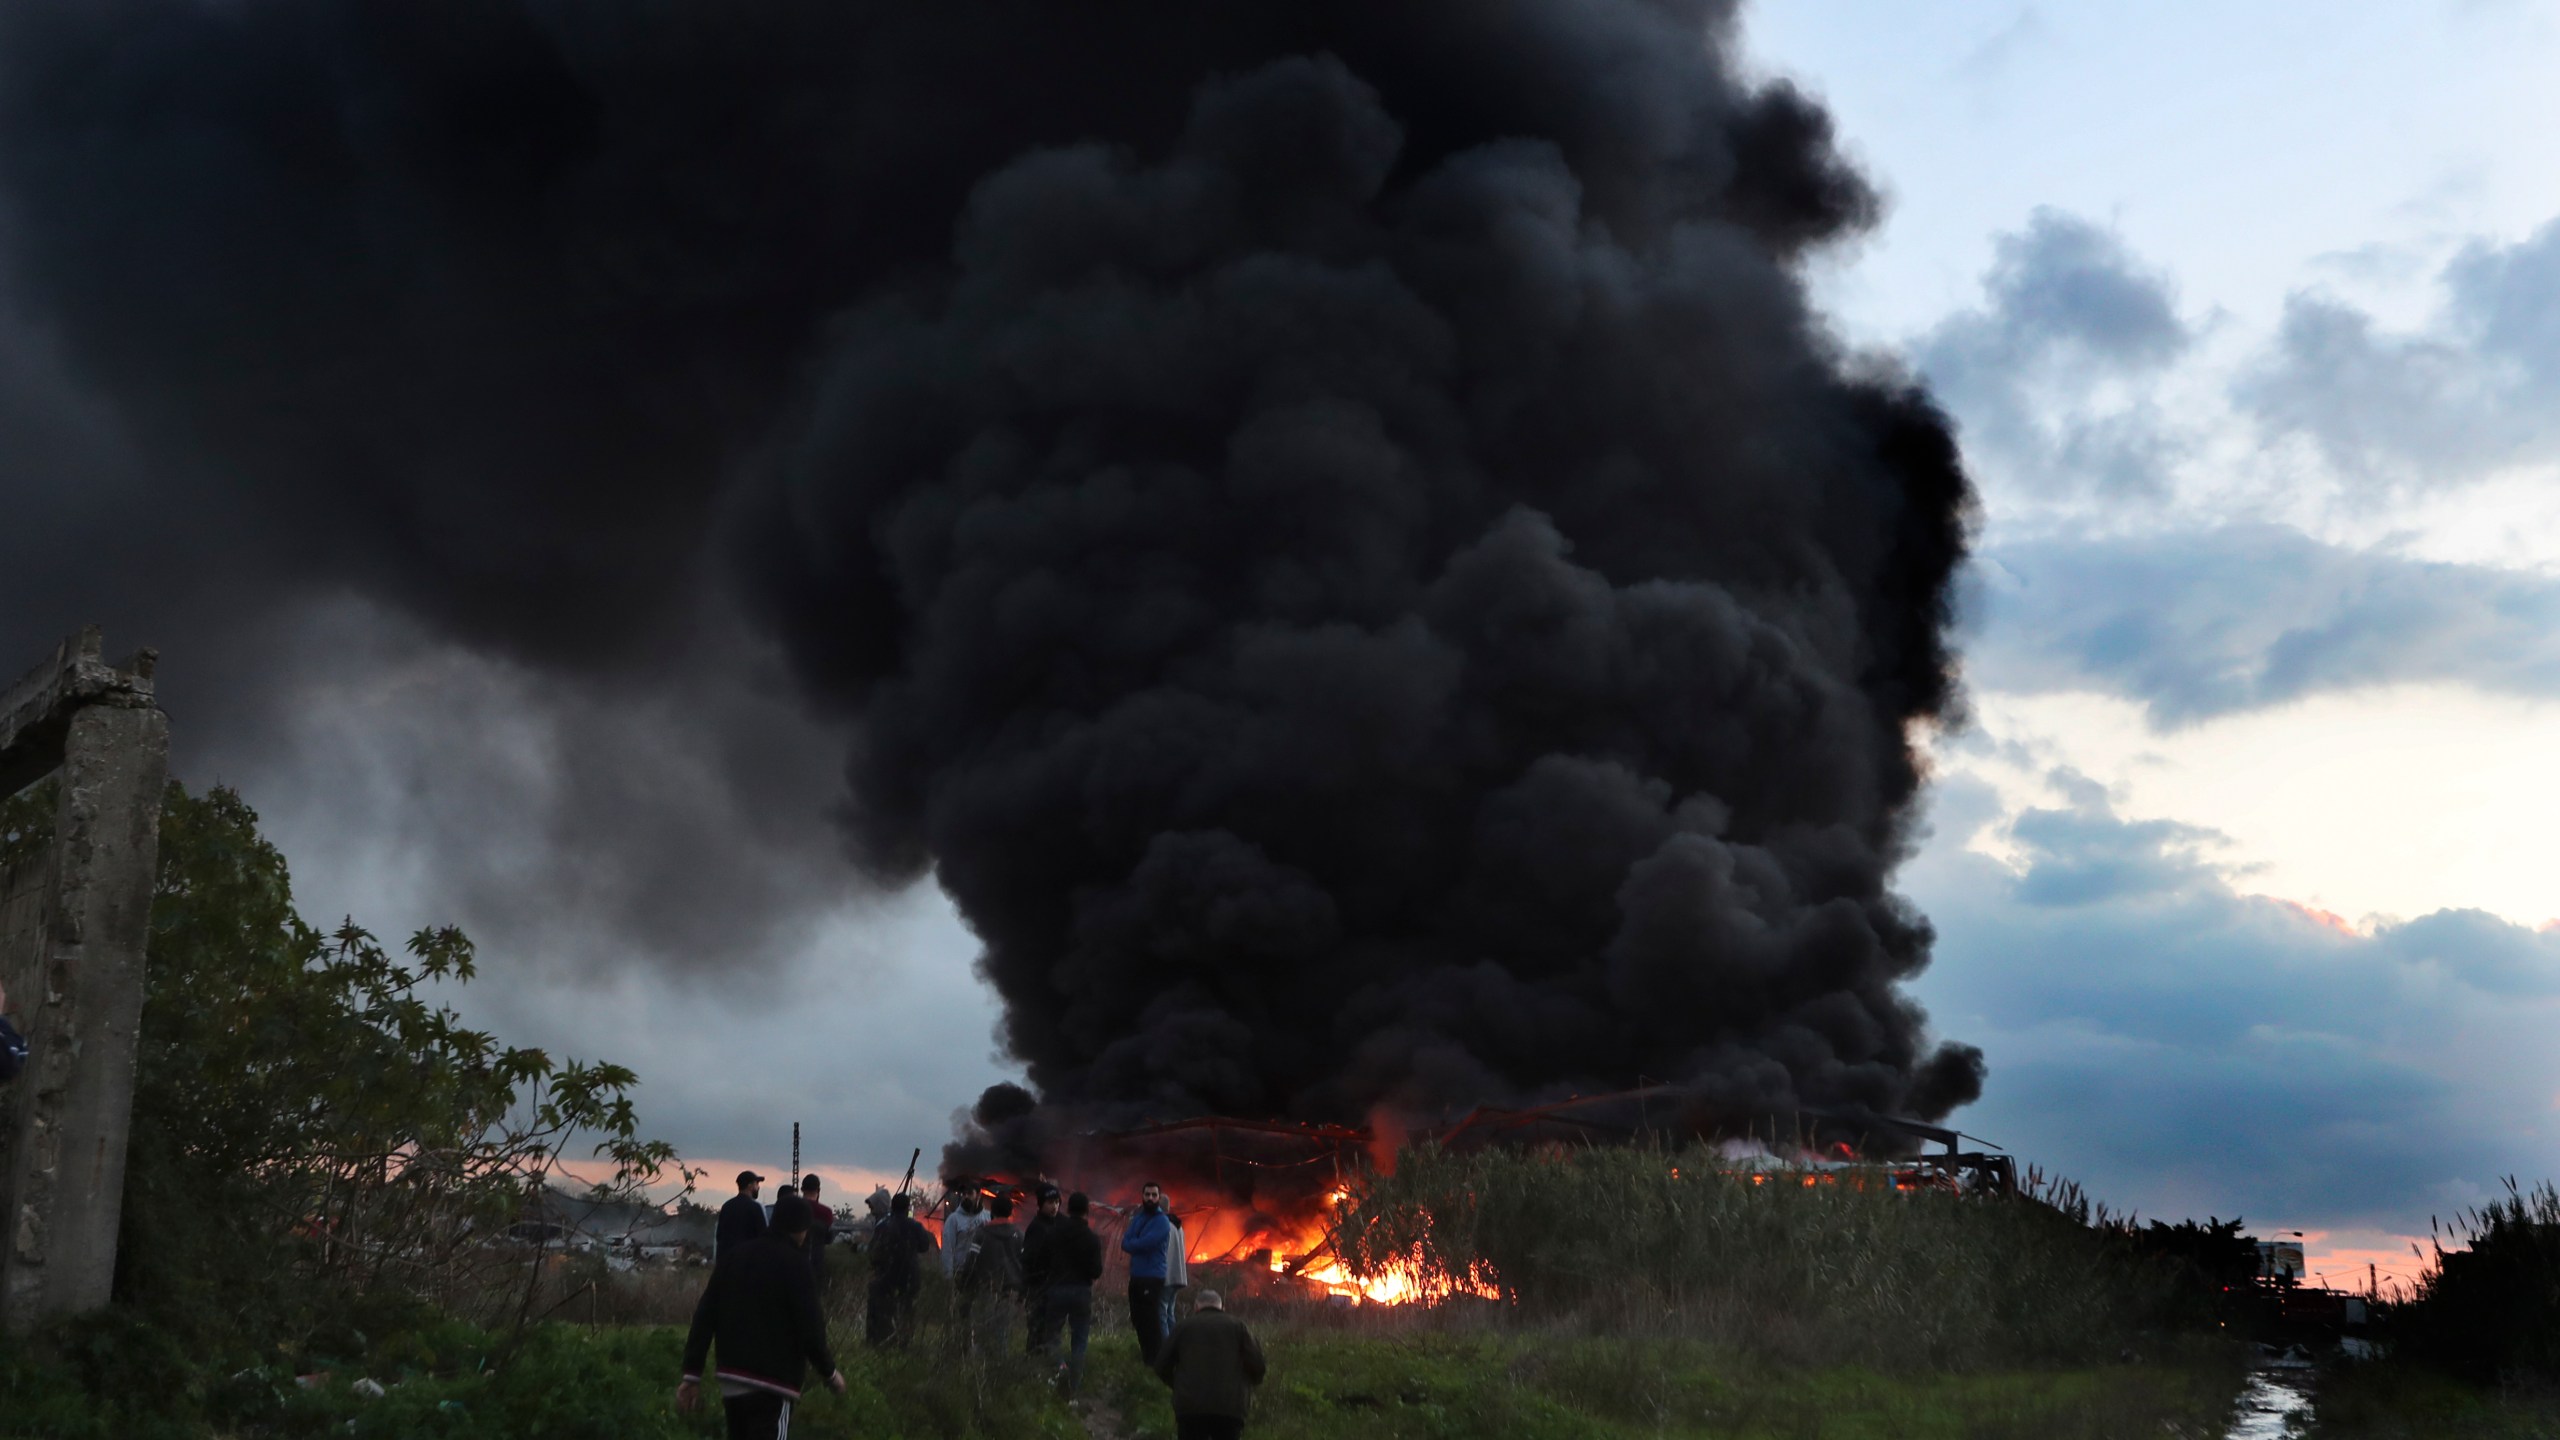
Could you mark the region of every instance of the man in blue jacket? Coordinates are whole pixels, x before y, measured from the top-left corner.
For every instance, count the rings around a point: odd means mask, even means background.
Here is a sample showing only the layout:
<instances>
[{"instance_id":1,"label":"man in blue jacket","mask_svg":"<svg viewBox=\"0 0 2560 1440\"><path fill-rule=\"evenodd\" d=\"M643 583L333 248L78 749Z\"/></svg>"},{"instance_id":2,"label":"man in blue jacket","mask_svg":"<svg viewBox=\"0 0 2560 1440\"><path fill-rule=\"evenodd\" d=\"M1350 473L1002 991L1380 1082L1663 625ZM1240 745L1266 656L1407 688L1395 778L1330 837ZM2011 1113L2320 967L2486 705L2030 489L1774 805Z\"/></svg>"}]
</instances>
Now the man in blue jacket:
<instances>
[{"instance_id":1,"label":"man in blue jacket","mask_svg":"<svg viewBox=\"0 0 2560 1440\"><path fill-rule=\"evenodd\" d=\"M4 1013L0 1013L0 1083L14 1080L22 1072L29 1053L27 1041L17 1030ZM5 1011L6 1003L5 987L0 987L0 1011Z\"/></svg>"},{"instance_id":2,"label":"man in blue jacket","mask_svg":"<svg viewBox=\"0 0 2560 1440\"><path fill-rule=\"evenodd\" d=\"M1130 1276L1128 1291L1130 1317L1145 1363L1153 1365L1164 1338L1163 1300L1166 1284L1169 1242L1173 1233L1160 1185L1151 1180L1142 1187L1140 1208L1124 1226L1120 1244L1129 1258Z\"/></svg>"}]
</instances>

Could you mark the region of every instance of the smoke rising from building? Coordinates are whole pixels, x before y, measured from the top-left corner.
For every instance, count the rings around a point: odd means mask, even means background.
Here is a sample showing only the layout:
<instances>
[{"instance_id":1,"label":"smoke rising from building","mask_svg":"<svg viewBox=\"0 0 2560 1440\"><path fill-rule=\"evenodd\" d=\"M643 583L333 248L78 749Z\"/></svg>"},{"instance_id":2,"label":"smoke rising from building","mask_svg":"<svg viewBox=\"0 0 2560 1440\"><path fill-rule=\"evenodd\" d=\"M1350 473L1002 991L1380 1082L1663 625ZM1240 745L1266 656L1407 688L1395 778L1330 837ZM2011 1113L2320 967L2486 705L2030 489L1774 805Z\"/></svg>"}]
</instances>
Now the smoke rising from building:
<instances>
[{"instance_id":1,"label":"smoke rising from building","mask_svg":"<svg viewBox=\"0 0 2560 1440\"><path fill-rule=\"evenodd\" d=\"M984 943L1011 1050L1045 1100L1082 1118L1209 1111L1336 1118L1668 1079L1736 1119L1808 1105L1938 1115L1978 1093L1979 1052L1936 1045L1899 985L1927 963L1929 928L1890 888L1919 778L1907 733L1954 703L1944 628L1969 495L1945 421L1905 380L1845 358L1809 312L1796 261L1871 220L1876 204L1802 94L1738 74L1727 7L1684 0L1172 5L619 4L490 0L420 9L284 0L24 0L0 17L0 223L20 330L0 362L86 396L95 487L12 480L49 527L117 532L159 593L278 613L349 593L565 685L679 697L720 672L700 637L743 621L779 645L815 713L853 734L842 825L870 875L940 878ZM48 595L44 546L15 532L0 601ZM1019 1095L991 1093L978 1114L996 1144L1038 1127ZM705 740L751 753L750 707L703 706Z\"/></svg>"}]
</instances>

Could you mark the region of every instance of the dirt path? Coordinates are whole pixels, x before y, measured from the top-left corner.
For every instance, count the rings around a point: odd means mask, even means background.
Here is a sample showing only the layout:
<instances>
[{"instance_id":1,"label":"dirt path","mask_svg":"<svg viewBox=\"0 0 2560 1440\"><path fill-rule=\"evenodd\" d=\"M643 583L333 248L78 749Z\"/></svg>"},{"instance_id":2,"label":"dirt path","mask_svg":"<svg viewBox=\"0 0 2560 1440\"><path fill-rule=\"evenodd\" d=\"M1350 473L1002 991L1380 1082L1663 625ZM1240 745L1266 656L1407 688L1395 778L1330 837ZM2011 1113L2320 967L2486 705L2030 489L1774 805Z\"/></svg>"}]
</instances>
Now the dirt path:
<instances>
[{"instance_id":1,"label":"dirt path","mask_svg":"<svg viewBox=\"0 0 2560 1440\"><path fill-rule=\"evenodd\" d=\"M1128 1432L1122 1417L1116 1410L1103 1402L1093 1399L1080 1399L1070 1402L1069 1408L1082 1424L1090 1440L1126 1440Z\"/></svg>"}]
</instances>

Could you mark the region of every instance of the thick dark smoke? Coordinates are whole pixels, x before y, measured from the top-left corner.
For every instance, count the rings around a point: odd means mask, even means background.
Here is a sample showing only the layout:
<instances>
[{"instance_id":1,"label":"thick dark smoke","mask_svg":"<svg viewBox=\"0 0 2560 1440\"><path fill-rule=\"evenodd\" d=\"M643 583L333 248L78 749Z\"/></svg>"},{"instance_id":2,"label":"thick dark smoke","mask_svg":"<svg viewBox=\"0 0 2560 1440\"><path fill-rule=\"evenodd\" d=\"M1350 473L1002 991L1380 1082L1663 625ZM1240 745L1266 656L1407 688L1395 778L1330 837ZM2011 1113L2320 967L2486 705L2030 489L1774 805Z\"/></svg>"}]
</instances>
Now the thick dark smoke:
<instances>
[{"instance_id":1,"label":"thick dark smoke","mask_svg":"<svg viewBox=\"0 0 2560 1440\"><path fill-rule=\"evenodd\" d=\"M52 543L12 527L0 597L12 612L121 574L201 613L281 614L349 591L509 664L610 694L681 694L718 672L701 639L740 612L782 648L818 710L856 734L844 818L859 862L878 877L938 874L982 939L1013 1052L1054 1112L1360 1115L1668 1079L1736 1118L1808 1105L1938 1115L1978 1093L1979 1053L1930 1043L1900 984L1927 963L1929 929L1889 888L1919 777L1907 732L1953 704L1946 607L1969 495L1943 418L1903 381L1847 363L1808 312L1796 260L1871 220L1876 203L1797 91L1738 77L1727 7L1691 0L1038 4L20 0L0 14L0 218L25 344L0 359L93 403L115 484L12 473L13 503L53 532L119 535L67 577ZM752 753L754 708L703 704L701 732ZM980 1117L1006 1133L1036 1121L994 1093Z\"/></svg>"}]
</instances>

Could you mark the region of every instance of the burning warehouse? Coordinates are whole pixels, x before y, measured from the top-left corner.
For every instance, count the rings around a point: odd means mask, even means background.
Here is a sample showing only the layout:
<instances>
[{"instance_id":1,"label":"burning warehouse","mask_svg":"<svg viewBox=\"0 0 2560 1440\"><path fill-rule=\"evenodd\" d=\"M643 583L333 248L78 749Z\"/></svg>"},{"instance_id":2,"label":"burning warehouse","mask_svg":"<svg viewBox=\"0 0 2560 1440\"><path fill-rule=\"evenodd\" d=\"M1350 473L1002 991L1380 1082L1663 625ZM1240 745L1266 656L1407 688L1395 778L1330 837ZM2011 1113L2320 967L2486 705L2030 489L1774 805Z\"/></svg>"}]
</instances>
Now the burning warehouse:
<instances>
[{"instance_id":1,"label":"burning warehouse","mask_svg":"<svg viewBox=\"0 0 2560 1440\"><path fill-rule=\"evenodd\" d=\"M2015 1192L2016 1174L2010 1157L1995 1150L1962 1148L1968 1137L1951 1129L1911 1121L1804 1114L1791 1132L1754 1139L1732 1137L1684 1106L1677 1087L1655 1086L1519 1108L1482 1106L1433 1125L1344 1125L1206 1116L1061 1137L1040 1173L961 1178L956 1189L1027 1195L1040 1182L1112 1196L1133 1193L1145 1179L1164 1183L1183 1227L1184 1249L1193 1266L1240 1266L1244 1283L1296 1294L1393 1303L1476 1287L1416 1269L1358 1273L1336 1252L1338 1210L1372 1174L1392 1170L1403 1146L1419 1143L1453 1153L1493 1147L1559 1152L1598 1144L1660 1149L1714 1143L1718 1170L1749 1182L2005 1196Z\"/></svg>"},{"instance_id":2,"label":"burning warehouse","mask_svg":"<svg viewBox=\"0 0 2560 1440\"><path fill-rule=\"evenodd\" d=\"M1804 261L1879 213L1810 98L1738 65L1732 7L1716 0L837 4L458 7L428 36L398 6L114 7L35 0L4 20L12 258L66 352L183 487L168 513L226 516L225 583L352 589L525 665L690 699L741 688L700 639L752 627L850 743L841 818L855 861L882 885L937 879L975 933L1025 1085L982 1095L944 1163L948 1176L1055 1171L1081 1136L1181 1116L1359 1130L1374 1116L1520 1112L1660 1081L1692 1128L1742 1136L1807 1110L1941 1119L1980 1092L1980 1052L1937 1039L1902 986L1929 962L1931 928L1892 887L1922 778L1913 738L1957 705L1947 625L1972 502L1947 420L1907 375L1846 349L1809 307ZM578 875L631 876L633 914L728 915L704 857L772 852L687 829L664 857L619 856L642 802L605 781ZM761 755L772 730L752 708L707 709L705 752ZM738 833L781 806L719 811Z\"/></svg>"}]
</instances>

